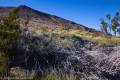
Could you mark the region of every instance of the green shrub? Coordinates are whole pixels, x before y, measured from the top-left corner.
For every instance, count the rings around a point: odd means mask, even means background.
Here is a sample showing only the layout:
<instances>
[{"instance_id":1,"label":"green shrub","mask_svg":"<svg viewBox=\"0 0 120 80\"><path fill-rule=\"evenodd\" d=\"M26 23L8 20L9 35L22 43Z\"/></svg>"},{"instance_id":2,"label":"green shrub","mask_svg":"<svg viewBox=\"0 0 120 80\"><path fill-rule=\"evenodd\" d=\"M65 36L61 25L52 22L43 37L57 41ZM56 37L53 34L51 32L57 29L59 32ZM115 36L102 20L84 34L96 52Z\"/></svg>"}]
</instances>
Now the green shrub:
<instances>
[{"instance_id":1,"label":"green shrub","mask_svg":"<svg viewBox=\"0 0 120 80\"><path fill-rule=\"evenodd\" d=\"M0 52L0 76L4 76L6 73L6 65L8 60L8 56L5 54L6 53Z\"/></svg>"},{"instance_id":2,"label":"green shrub","mask_svg":"<svg viewBox=\"0 0 120 80\"><path fill-rule=\"evenodd\" d=\"M9 51L7 52L11 51L12 48L13 50L13 45L14 45L16 41L19 36L20 32L19 26L16 21L16 15L14 13L10 13L9 15L4 17L3 21L4 22L0 24L0 50L4 51L5 52Z\"/></svg>"},{"instance_id":3,"label":"green shrub","mask_svg":"<svg viewBox=\"0 0 120 80\"><path fill-rule=\"evenodd\" d=\"M20 28L16 21L16 17L15 13L10 13L9 15L5 16L0 24L0 76L5 76L5 73L8 73L6 72L8 69L9 57L11 57L11 54L15 51L14 47L15 49L15 44L20 34Z\"/></svg>"}]
</instances>

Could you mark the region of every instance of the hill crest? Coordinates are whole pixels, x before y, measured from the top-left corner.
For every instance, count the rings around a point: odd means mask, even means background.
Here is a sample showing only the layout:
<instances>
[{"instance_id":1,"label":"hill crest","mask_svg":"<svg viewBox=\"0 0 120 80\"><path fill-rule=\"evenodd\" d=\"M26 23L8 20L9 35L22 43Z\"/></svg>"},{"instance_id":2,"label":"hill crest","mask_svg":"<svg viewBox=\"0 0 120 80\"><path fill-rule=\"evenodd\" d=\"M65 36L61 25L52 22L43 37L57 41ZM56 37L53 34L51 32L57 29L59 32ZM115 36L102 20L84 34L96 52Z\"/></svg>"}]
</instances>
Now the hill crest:
<instances>
[{"instance_id":1,"label":"hill crest","mask_svg":"<svg viewBox=\"0 0 120 80\"><path fill-rule=\"evenodd\" d=\"M22 6L14 7L0 7L0 15L6 15L11 12L15 9L17 9L17 15L20 17L28 17L28 18L38 22L44 22L42 23L53 25L55 28L55 26L58 27L66 28L71 29L78 29L88 31L97 31L94 29L92 29L80 24L78 24L72 21L68 20L65 19L54 15L49 14L42 12L39 11L31 8L25 5L20 5Z\"/></svg>"}]
</instances>

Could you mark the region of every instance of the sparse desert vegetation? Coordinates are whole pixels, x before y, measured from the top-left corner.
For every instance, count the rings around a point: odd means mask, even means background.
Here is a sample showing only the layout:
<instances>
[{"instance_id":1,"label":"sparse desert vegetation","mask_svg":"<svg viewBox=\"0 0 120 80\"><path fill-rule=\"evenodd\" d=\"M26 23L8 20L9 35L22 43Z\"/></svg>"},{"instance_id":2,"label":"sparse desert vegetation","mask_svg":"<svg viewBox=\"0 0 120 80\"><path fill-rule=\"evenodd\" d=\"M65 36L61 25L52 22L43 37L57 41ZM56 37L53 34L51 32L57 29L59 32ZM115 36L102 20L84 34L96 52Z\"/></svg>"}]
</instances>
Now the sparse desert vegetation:
<instances>
[{"instance_id":1,"label":"sparse desert vegetation","mask_svg":"<svg viewBox=\"0 0 120 80\"><path fill-rule=\"evenodd\" d=\"M26 6L21 6L13 9L16 10L9 14L4 17L2 17L0 25L0 78L8 77L11 78L21 78L25 79L42 80L109 80L109 79L113 80L117 80L120 78L119 75L120 68L119 70L120 62L119 64L120 48L120 38L92 29L86 27L72 22L58 17L43 13L37 11L30 8ZM37 20L36 18L37 15Z\"/></svg>"}]
</instances>

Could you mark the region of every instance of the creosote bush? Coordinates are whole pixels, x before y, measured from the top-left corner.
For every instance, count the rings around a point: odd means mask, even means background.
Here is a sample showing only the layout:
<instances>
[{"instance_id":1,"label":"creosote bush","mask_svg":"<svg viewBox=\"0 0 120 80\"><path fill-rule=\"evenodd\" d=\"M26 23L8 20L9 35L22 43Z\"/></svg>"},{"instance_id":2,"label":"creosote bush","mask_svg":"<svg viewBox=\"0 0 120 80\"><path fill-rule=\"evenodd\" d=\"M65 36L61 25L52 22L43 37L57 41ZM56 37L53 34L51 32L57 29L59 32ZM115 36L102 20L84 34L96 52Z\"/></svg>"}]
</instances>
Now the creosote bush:
<instances>
[{"instance_id":1,"label":"creosote bush","mask_svg":"<svg viewBox=\"0 0 120 80\"><path fill-rule=\"evenodd\" d=\"M11 51L12 48L13 50L13 47L16 41L19 36L20 32L19 26L16 21L16 15L14 13L10 13L9 15L4 17L3 21L4 22L0 24L0 50L5 52L9 51L7 52Z\"/></svg>"},{"instance_id":2,"label":"creosote bush","mask_svg":"<svg viewBox=\"0 0 120 80\"><path fill-rule=\"evenodd\" d=\"M3 18L0 24L0 76L5 74L6 73L7 73L8 64L10 60L9 61L9 56L10 58L13 51L14 53L15 48L14 50L16 42L20 34L20 28L16 21L16 14L15 13L11 13L8 15L3 17Z\"/></svg>"}]
</instances>

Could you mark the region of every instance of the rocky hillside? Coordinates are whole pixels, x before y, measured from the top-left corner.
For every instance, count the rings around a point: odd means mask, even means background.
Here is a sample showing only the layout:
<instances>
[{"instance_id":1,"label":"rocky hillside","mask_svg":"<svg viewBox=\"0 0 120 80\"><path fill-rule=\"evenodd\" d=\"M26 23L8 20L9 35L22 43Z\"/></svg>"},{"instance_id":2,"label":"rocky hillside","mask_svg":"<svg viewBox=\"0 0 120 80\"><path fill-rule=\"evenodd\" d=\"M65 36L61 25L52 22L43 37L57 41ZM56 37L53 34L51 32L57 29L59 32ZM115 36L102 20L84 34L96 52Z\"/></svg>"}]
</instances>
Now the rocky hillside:
<instances>
[{"instance_id":1,"label":"rocky hillside","mask_svg":"<svg viewBox=\"0 0 120 80\"><path fill-rule=\"evenodd\" d=\"M16 10L16 15L17 13L18 18L23 19L27 21L28 19L28 23L25 24L29 25L26 27L32 27L30 26L35 27L40 27L40 25L50 28L55 29L55 28L68 29L72 29L84 31L94 32L98 33L99 32L93 29L91 29L82 25L76 23L62 18L56 16L41 12L38 11L24 5L21 6L17 7L0 7L0 15L3 16L1 15L6 15L15 10Z\"/></svg>"},{"instance_id":2,"label":"rocky hillside","mask_svg":"<svg viewBox=\"0 0 120 80\"><path fill-rule=\"evenodd\" d=\"M52 15L38 11L24 5L21 6L17 7L0 7L0 13L1 11L0 16L1 14L0 19L2 19L2 16L5 15L10 14L8 13L15 12L17 14L17 18L21 26L22 27L27 29L32 33L38 32L42 29L44 28L53 30L54 32L59 34L63 33L66 34L75 35L83 38L86 39L104 43L105 44L114 43L119 42L119 39L118 38L106 39L106 37L111 38L110 36L106 35L103 33L94 29L89 28L80 24L78 24L76 23L62 18Z\"/></svg>"},{"instance_id":3,"label":"rocky hillside","mask_svg":"<svg viewBox=\"0 0 120 80\"><path fill-rule=\"evenodd\" d=\"M17 7L2 7L0 8L1 22L2 22L3 15L7 15L12 12L14 11L17 16L17 21L19 22L20 26L21 33L20 36L15 45L16 47L10 58L9 67L9 76L14 76L23 77L25 76L30 77L41 76L41 74L46 73L51 71L55 71L65 73L69 73L75 75L75 77L79 80L78 78L82 79L83 78L86 80L120 80L120 67L119 69L120 63L120 38L116 38L109 35L106 35L101 32L84 26L62 18L52 15L37 11L26 6L21 6ZM69 79L64 79L67 80ZM70 79L73 80L75 79Z\"/></svg>"}]
</instances>

